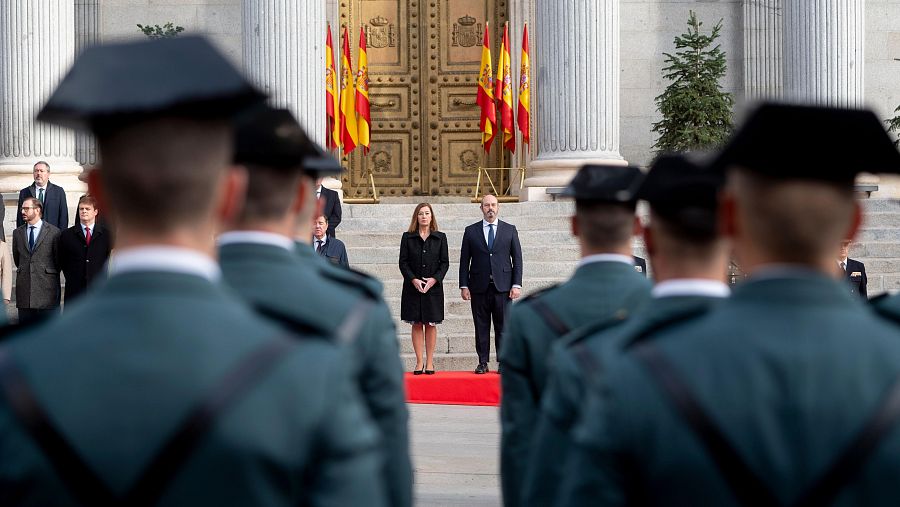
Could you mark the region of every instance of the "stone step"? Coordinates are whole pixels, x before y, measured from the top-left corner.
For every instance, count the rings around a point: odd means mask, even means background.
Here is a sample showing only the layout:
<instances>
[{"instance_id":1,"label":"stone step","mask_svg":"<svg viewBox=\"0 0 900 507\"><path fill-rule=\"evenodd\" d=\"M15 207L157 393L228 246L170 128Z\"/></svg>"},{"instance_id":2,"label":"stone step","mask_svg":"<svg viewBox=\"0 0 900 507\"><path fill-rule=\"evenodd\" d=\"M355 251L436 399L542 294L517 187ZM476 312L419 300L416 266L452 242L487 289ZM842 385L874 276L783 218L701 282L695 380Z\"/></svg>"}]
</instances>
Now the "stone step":
<instances>
[{"instance_id":1,"label":"stone step","mask_svg":"<svg viewBox=\"0 0 900 507\"><path fill-rule=\"evenodd\" d=\"M560 243L555 245L529 245L530 249L523 244L523 263L526 267L532 262L547 262L551 261L570 262L577 262L581 256L577 244ZM399 249L396 245L388 247L351 247L347 249L348 257L351 263L356 267L372 264L393 264L397 269L399 276ZM448 251L451 266L457 266L460 258L460 246L449 246Z\"/></svg>"},{"instance_id":2,"label":"stone step","mask_svg":"<svg viewBox=\"0 0 900 507\"><path fill-rule=\"evenodd\" d=\"M337 237L342 238L349 233L353 232L394 231L398 241L403 232L407 230L410 224L410 219L406 217L365 217L361 218L343 219L337 230ZM516 226L519 230L536 231L568 231L570 227L570 219L566 216L555 216L525 215L527 216L500 217L505 221ZM440 229L445 232L461 234L467 226L477 222L480 218L478 215L473 217L466 217L443 219L439 217L438 222Z\"/></svg>"},{"instance_id":3,"label":"stone step","mask_svg":"<svg viewBox=\"0 0 900 507\"><path fill-rule=\"evenodd\" d=\"M439 353L436 351L434 357L435 369L441 371L473 371L478 363L477 355L474 351L470 353ZM403 363L405 371L412 371L415 367L416 358L413 353L401 354L401 359ZM496 374L497 369L497 365L495 352L492 346L489 365L492 374ZM472 346L474 347L474 341Z\"/></svg>"},{"instance_id":4,"label":"stone step","mask_svg":"<svg viewBox=\"0 0 900 507\"><path fill-rule=\"evenodd\" d=\"M577 265L575 261L567 262L538 261L525 264L523 267L524 271L524 285L529 284L531 280L538 278L550 278L559 280L569 278ZM389 264L359 264L351 260L354 268L374 276L383 282L400 279L399 268L395 261ZM450 267L444 282L446 286L454 286L458 277L458 263L451 260Z\"/></svg>"},{"instance_id":5,"label":"stone step","mask_svg":"<svg viewBox=\"0 0 900 507\"><path fill-rule=\"evenodd\" d=\"M866 212L863 219L863 225L868 228L896 228L900 227L900 210L896 211L886 212Z\"/></svg>"},{"instance_id":6,"label":"stone step","mask_svg":"<svg viewBox=\"0 0 900 507\"><path fill-rule=\"evenodd\" d=\"M390 247L397 251L405 228L399 231L378 231L380 230L348 232L338 229L338 236L348 249L357 248L380 247ZM520 242L524 244L537 245L568 245L577 246L577 240L570 232L568 227L563 230L527 231L518 231ZM461 244L463 230L445 230L442 223L441 231L448 235L448 247L453 248L454 246L458 249Z\"/></svg>"},{"instance_id":7,"label":"stone step","mask_svg":"<svg viewBox=\"0 0 900 507\"><path fill-rule=\"evenodd\" d=\"M436 344L436 353L465 354L469 353L474 354L475 348L474 329L470 319L468 333L442 334L443 324L439 326ZM402 324L407 333L402 335L398 335L400 349L402 354L412 354L414 350L412 346L411 336L408 332L410 325Z\"/></svg>"},{"instance_id":8,"label":"stone step","mask_svg":"<svg viewBox=\"0 0 900 507\"><path fill-rule=\"evenodd\" d=\"M500 215L502 219L524 216L567 216L572 214L574 210L573 203L565 201L552 202L504 203L500 204ZM376 205L354 204L343 204L342 209L342 219L347 220L350 216L354 219L361 218L397 218L402 217L408 225L417 204L380 204ZM442 218L467 218L471 223L477 221L481 216L480 206L476 203L436 203L431 206L440 225Z\"/></svg>"},{"instance_id":9,"label":"stone step","mask_svg":"<svg viewBox=\"0 0 900 507\"><path fill-rule=\"evenodd\" d=\"M393 311L399 316L400 300L403 281L399 276L399 270L397 277L386 280L382 279L384 286L383 295L388 301ZM547 278L534 277L525 279L523 286L523 295L527 295L533 292L558 283L566 279L557 277ZM458 301L467 305L470 303L460 300L460 293L456 279L459 275L454 275L453 279L450 279L448 270L448 276L444 282L444 290L445 304Z\"/></svg>"}]
</instances>

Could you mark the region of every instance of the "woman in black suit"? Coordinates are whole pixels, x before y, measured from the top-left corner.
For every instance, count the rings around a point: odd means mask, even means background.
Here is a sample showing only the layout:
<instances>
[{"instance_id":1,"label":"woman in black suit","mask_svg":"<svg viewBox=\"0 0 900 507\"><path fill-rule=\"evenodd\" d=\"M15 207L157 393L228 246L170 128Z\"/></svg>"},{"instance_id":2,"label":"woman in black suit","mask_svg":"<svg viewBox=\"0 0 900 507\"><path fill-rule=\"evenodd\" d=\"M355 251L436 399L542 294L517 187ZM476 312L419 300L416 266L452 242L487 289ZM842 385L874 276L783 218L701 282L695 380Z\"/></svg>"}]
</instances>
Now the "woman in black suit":
<instances>
[{"instance_id":1,"label":"woman in black suit","mask_svg":"<svg viewBox=\"0 0 900 507\"><path fill-rule=\"evenodd\" d=\"M413 374L434 374L433 356L436 344L437 326L444 319L444 298L442 282L449 268L449 259L446 235L438 230L438 226L431 205L427 203L421 203L415 208L409 229L402 237L399 258L399 267L404 279L401 300L401 319L412 326L412 342L416 357L416 366ZM423 362L422 348L423 340L425 347L425 357Z\"/></svg>"}]
</instances>

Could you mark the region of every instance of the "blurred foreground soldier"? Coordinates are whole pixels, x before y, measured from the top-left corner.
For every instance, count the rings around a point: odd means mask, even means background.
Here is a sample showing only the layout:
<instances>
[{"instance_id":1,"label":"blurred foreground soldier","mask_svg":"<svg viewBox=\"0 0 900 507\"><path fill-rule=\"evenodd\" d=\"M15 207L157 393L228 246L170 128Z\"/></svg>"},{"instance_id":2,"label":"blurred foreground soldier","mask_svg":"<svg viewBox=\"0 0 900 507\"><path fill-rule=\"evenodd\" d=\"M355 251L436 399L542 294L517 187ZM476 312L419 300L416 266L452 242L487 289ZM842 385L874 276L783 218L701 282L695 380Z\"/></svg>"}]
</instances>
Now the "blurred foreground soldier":
<instances>
[{"instance_id":1,"label":"blurred foreground soldier","mask_svg":"<svg viewBox=\"0 0 900 507\"><path fill-rule=\"evenodd\" d=\"M900 500L900 434L895 426L900 415L900 330L873 314L834 275L834 249L841 239L855 237L863 216L852 189L857 172L900 173L900 156L876 115L866 111L766 104L757 110L723 150L715 165L729 172L720 203L722 230L733 239L737 257L751 276L734 289L733 296L706 313L665 320L627 345L625 353L605 362L596 388L592 388L575 434L577 448L568 464L559 505L803 505L814 506L897 505ZM852 150L831 150L831 146L853 146Z\"/></svg>"},{"instance_id":2,"label":"blurred foreground soldier","mask_svg":"<svg viewBox=\"0 0 900 507\"><path fill-rule=\"evenodd\" d=\"M586 166L581 169L563 194L575 198L575 213L571 220L572 234L578 238L582 259L571 279L562 284L531 295L512 307L506 324L505 343L500 358L504 368L501 378L503 392L501 408L502 437L501 446L501 465L504 505L519 506L525 471L529 461L531 442L547 376L547 360L553 343L562 336L590 322L609 319L615 315L627 315L649 298L650 284L634 267L632 252L632 236L641 229L636 213L635 192L642 178L641 170L633 167ZM557 469L559 465L549 462L545 467ZM538 482L549 482L547 478L541 477Z\"/></svg>"},{"instance_id":3,"label":"blurred foreground soldier","mask_svg":"<svg viewBox=\"0 0 900 507\"><path fill-rule=\"evenodd\" d=\"M204 38L188 37L169 40L99 46L85 50L37 118L70 127L88 122L97 138L104 165L88 175L88 184L100 207L116 214L118 247L107 279L61 317L16 338L0 351L0 505L384 505L377 473L376 434L344 369L344 355L323 337L301 340L256 315L217 282L221 274L213 259L215 230L239 209L247 174L231 166L233 133L226 116L263 99Z\"/></svg>"},{"instance_id":4,"label":"blurred foreground soldier","mask_svg":"<svg viewBox=\"0 0 900 507\"><path fill-rule=\"evenodd\" d=\"M840 245L839 255L836 260L840 276L846 279L850 287L850 292L861 297L864 301L868 299L867 290L867 278L864 264L857 260L848 258L850 248L852 241L848 240L843 240Z\"/></svg>"},{"instance_id":5,"label":"blurred foreground soldier","mask_svg":"<svg viewBox=\"0 0 900 507\"><path fill-rule=\"evenodd\" d=\"M314 178L339 174L342 168L311 141L288 110L263 109L243 117L237 132L236 162L249 168L247 197L243 212L239 213L219 238L220 262L226 282L261 313L297 329L314 327L348 350L351 361L338 367L351 373L380 432L381 474L375 478L388 489L389 505L405 507L411 504L412 475L408 444L408 414L404 399L402 371L395 329L388 310L373 297L367 297L322 274L317 267L345 271L353 278L358 275L342 268L328 266L328 262L316 255L300 260L292 237L301 221L308 228L317 203L314 192ZM298 248L311 251L308 244Z\"/></svg>"},{"instance_id":6,"label":"blurred foreground soldier","mask_svg":"<svg viewBox=\"0 0 900 507\"><path fill-rule=\"evenodd\" d=\"M553 368L548 383L534 441L534 448L525 482L526 505L553 505L566 471L563 467L572 450L571 431L581 415L587 387L603 369L603 356L606 351L617 351L622 345L665 321L706 309L729 294L725 279L728 254L727 242L717 236L717 195L723 179L721 175L693 163L682 156L664 155L655 161L638 191L637 197L648 202L650 207L650 220L642 235L654 269L656 284L652 291L653 300L637 309L628 320L611 319L586 326L567 336L552 354Z\"/></svg>"}]
</instances>

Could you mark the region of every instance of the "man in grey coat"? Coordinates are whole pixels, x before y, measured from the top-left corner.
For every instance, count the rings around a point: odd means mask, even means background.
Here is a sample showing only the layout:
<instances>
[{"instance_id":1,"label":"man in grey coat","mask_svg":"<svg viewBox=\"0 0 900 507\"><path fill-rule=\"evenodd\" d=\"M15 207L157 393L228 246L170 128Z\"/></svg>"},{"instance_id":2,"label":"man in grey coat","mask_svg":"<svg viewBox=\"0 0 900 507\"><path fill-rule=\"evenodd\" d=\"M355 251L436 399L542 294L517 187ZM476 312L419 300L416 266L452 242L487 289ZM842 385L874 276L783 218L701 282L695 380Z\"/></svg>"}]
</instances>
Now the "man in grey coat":
<instances>
[{"instance_id":1,"label":"man in grey coat","mask_svg":"<svg viewBox=\"0 0 900 507\"><path fill-rule=\"evenodd\" d=\"M60 277L57 262L57 245L60 229L42 219L43 206L39 199L32 197L24 199L21 208L21 215L25 223L13 232L13 259L18 268L16 280L16 297L20 323L26 323L46 318L58 312L60 301Z\"/></svg>"}]
</instances>

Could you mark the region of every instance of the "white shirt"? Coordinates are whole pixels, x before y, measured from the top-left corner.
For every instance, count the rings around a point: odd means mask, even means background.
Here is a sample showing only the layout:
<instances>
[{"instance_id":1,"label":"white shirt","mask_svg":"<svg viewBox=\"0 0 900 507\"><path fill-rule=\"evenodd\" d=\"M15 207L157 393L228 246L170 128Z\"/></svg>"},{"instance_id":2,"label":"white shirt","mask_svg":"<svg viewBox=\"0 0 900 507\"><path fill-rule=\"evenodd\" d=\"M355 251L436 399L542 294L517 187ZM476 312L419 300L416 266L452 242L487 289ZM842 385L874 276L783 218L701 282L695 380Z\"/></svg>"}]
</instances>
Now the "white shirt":
<instances>
[{"instance_id":1,"label":"white shirt","mask_svg":"<svg viewBox=\"0 0 900 507\"><path fill-rule=\"evenodd\" d=\"M705 279L672 279L657 283L653 288L651 292L652 297L656 298L660 298L676 296L703 296L719 298L725 298L729 296L731 292L729 287L724 283L718 281Z\"/></svg>"},{"instance_id":2,"label":"white shirt","mask_svg":"<svg viewBox=\"0 0 900 507\"><path fill-rule=\"evenodd\" d=\"M35 243L36 243L41 231L43 225L43 221L42 219L33 225L34 229L34 233ZM27 244L31 230L32 225L31 225L26 222L25 225L26 229L25 230L25 239Z\"/></svg>"},{"instance_id":3,"label":"white shirt","mask_svg":"<svg viewBox=\"0 0 900 507\"><path fill-rule=\"evenodd\" d=\"M321 247L324 248L327 243L328 238L326 233L326 235L321 238L321 239L314 237L313 238L313 247L316 252L319 248L321 242Z\"/></svg>"},{"instance_id":4,"label":"white shirt","mask_svg":"<svg viewBox=\"0 0 900 507\"><path fill-rule=\"evenodd\" d=\"M46 185L42 187L39 186L35 183L34 197L39 198L40 196L40 190L43 189L44 191L44 198L48 197L47 196L47 190L48 186Z\"/></svg>"},{"instance_id":5,"label":"white shirt","mask_svg":"<svg viewBox=\"0 0 900 507\"><path fill-rule=\"evenodd\" d=\"M483 219L483 231L484 237L486 244L489 244L488 239L489 232L490 230L489 226L494 224L494 230L495 240L497 235L498 229L497 231L499 221L497 220L492 224Z\"/></svg>"},{"instance_id":6,"label":"white shirt","mask_svg":"<svg viewBox=\"0 0 900 507\"><path fill-rule=\"evenodd\" d=\"M91 237L93 237L94 230L95 226L95 223L89 224L91 225L86 225L82 223L80 223L82 230L84 236L87 237L87 235L86 230L90 230L91 234Z\"/></svg>"},{"instance_id":7,"label":"white shirt","mask_svg":"<svg viewBox=\"0 0 900 507\"><path fill-rule=\"evenodd\" d=\"M221 276L221 271L212 258L195 250L165 245L155 245L130 248L116 251L112 256L109 263L109 275L112 276L124 273L154 271L159 271L198 276L211 281L217 281Z\"/></svg>"},{"instance_id":8,"label":"white shirt","mask_svg":"<svg viewBox=\"0 0 900 507\"><path fill-rule=\"evenodd\" d=\"M844 260L839 259L837 262L839 267L844 271L846 272L847 267L848 259L842 259ZM843 263L843 267L842 265Z\"/></svg>"},{"instance_id":9,"label":"white shirt","mask_svg":"<svg viewBox=\"0 0 900 507\"><path fill-rule=\"evenodd\" d=\"M620 262L634 267L634 258L632 257L620 254L595 254L583 257L578 263L578 267L584 266L584 265L597 262Z\"/></svg>"},{"instance_id":10,"label":"white shirt","mask_svg":"<svg viewBox=\"0 0 900 507\"><path fill-rule=\"evenodd\" d=\"M316 195L317 199L319 199L321 195L322 189L322 185L319 185L316 190Z\"/></svg>"},{"instance_id":11,"label":"white shirt","mask_svg":"<svg viewBox=\"0 0 900 507\"><path fill-rule=\"evenodd\" d=\"M273 246L285 249L291 252L294 248L294 243L289 237L279 234L262 231L229 231L218 236L217 241L218 246L222 246L241 243L248 244L257 244Z\"/></svg>"}]
</instances>

